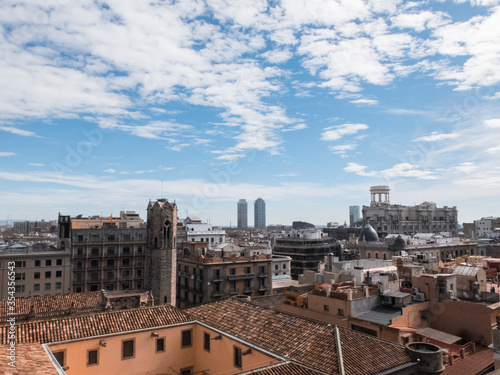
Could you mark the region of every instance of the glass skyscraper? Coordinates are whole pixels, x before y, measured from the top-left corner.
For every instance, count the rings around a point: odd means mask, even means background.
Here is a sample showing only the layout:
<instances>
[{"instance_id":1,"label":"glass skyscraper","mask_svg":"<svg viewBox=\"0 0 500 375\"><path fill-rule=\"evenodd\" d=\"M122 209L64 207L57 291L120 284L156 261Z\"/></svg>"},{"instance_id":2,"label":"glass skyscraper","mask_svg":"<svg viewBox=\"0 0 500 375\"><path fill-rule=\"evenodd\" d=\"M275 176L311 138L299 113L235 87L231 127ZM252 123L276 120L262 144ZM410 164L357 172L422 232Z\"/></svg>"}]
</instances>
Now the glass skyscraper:
<instances>
[{"instance_id":1,"label":"glass skyscraper","mask_svg":"<svg viewBox=\"0 0 500 375\"><path fill-rule=\"evenodd\" d=\"M266 226L266 214L265 201L261 198L259 198L255 201L254 206L254 227L257 228L265 228Z\"/></svg>"},{"instance_id":2,"label":"glass skyscraper","mask_svg":"<svg viewBox=\"0 0 500 375\"><path fill-rule=\"evenodd\" d=\"M237 204L237 227L240 228L247 228L248 226L248 208L247 201L244 199L240 199Z\"/></svg>"}]
</instances>

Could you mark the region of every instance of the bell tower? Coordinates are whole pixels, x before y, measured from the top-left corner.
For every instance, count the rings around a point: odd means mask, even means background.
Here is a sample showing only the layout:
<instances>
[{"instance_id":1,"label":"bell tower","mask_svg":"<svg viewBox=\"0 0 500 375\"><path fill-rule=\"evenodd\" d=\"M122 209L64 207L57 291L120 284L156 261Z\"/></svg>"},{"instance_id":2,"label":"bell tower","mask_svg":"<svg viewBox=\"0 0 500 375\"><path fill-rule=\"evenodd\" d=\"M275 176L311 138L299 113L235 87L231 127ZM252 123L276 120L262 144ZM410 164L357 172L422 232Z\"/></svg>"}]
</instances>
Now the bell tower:
<instances>
[{"instance_id":1,"label":"bell tower","mask_svg":"<svg viewBox=\"0 0 500 375\"><path fill-rule=\"evenodd\" d=\"M169 203L167 199L159 199L155 202L149 201L147 212L147 245L148 249L147 264L147 274L145 284L146 289L151 290L153 294L155 305L162 304L168 304L175 305L176 301L176 267L177 263L176 238L177 216L177 207L175 203Z\"/></svg>"}]
</instances>

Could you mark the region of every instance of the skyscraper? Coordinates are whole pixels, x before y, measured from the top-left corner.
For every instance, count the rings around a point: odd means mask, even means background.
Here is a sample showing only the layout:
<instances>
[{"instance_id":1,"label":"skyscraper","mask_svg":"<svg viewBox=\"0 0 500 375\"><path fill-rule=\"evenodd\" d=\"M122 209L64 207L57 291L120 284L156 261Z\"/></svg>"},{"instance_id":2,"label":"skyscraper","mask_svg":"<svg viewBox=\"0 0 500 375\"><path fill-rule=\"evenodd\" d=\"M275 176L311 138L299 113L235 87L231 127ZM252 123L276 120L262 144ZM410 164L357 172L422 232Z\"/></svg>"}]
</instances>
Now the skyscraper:
<instances>
[{"instance_id":1,"label":"skyscraper","mask_svg":"<svg viewBox=\"0 0 500 375\"><path fill-rule=\"evenodd\" d=\"M351 228L357 226L361 224L361 217L360 206L356 206L349 206L349 212L350 226Z\"/></svg>"},{"instance_id":2,"label":"skyscraper","mask_svg":"<svg viewBox=\"0 0 500 375\"><path fill-rule=\"evenodd\" d=\"M247 216L248 211L248 207L247 203L245 199L240 199L238 203L237 204L237 227L240 228L247 228L248 226L248 214Z\"/></svg>"},{"instance_id":3,"label":"skyscraper","mask_svg":"<svg viewBox=\"0 0 500 375\"><path fill-rule=\"evenodd\" d=\"M265 201L261 198L259 198L255 201L254 206L254 227L257 228L265 228L266 226Z\"/></svg>"}]
</instances>

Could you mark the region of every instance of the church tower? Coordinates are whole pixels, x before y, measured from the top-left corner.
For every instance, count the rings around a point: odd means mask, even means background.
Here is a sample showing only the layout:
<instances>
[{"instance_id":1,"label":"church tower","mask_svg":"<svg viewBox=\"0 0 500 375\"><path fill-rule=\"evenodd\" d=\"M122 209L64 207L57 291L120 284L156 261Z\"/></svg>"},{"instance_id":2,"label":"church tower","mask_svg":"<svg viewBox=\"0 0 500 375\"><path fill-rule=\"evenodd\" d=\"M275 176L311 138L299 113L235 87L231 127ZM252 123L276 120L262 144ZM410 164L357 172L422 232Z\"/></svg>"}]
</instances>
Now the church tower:
<instances>
[{"instance_id":1,"label":"church tower","mask_svg":"<svg viewBox=\"0 0 500 375\"><path fill-rule=\"evenodd\" d=\"M176 238L177 216L177 207L175 203L169 203L167 199L159 199L155 202L149 202L147 210L147 248L148 253L147 260L147 272L145 284L146 289L151 290L153 294L155 305L162 304L168 304L175 305L176 301L176 271L177 265Z\"/></svg>"}]
</instances>

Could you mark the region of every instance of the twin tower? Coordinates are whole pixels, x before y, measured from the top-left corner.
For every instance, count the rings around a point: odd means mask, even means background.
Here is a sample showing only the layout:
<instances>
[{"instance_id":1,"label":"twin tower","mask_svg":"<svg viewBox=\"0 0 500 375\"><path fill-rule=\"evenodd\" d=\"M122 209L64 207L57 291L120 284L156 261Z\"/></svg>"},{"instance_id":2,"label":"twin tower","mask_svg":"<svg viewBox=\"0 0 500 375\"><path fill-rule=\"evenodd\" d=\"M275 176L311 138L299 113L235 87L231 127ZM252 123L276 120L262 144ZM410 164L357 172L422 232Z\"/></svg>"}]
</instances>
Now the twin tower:
<instances>
[{"instance_id":1,"label":"twin tower","mask_svg":"<svg viewBox=\"0 0 500 375\"><path fill-rule=\"evenodd\" d=\"M156 304L167 304L175 305L176 301L176 295L177 255L176 246L177 210L176 203L171 203L166 199L159 199L155 202L150 201L147 208L147 241L148 255L146 259L146 269L147 271L145 283L146 290L151 290Z\"/></svg>"}]
</instances>

